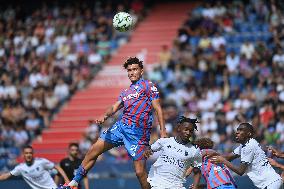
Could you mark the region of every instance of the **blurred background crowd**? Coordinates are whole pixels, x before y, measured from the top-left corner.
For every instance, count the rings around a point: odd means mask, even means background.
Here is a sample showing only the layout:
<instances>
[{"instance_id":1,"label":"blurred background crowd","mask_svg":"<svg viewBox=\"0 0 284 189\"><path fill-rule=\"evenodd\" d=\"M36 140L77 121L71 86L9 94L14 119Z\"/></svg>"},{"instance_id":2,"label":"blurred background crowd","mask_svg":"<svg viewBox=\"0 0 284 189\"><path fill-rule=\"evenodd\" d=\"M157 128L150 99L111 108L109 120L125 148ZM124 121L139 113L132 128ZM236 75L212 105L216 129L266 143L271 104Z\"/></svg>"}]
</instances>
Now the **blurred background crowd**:
<instances>
[{"instance_id":1,"label":"blurred background crowd","mask_svg":"<svg viewBox=\"0 0 284 189\"><path fill-rule=\"evenodd\" d=\"M146 78L156 83L161 93L162 103L168 134L173 135L178 115L184 115L191 118L196 117L201 121L198 127L197 136L208 136L216 143L216 149L224 152L231 151L235 144L233 139L234 131L240 122L247 121L251 122L255 128L257 138L263 146L272 145L284 151L284 24L284 3L280 1L247 0L245 1L207 1L188 13L188 17L178 31L172 48L164 45L157 54L159 60L152 69L145 74ZM21 146L34 140L39 140L42 129L48 128L50 120L75 91L84 88L111 56L112 52L127 41L130 33L117 33L112 28L112 18L115 12L126 10L132 14L136 21L143 19L147 12L147 3L137 0L129 4L112 4L95 2L91 5L72 1L76 6L55 4L51 5L46 4L28 13L21 6L13 7L5 7L0 13L0 110L1 116L0 139L0 169L8 169L15 165L15 157L19 156ZM96 141L102 129L91 120L80 144L82 154L86 153L91 144ZM128 161L129 158L124 148L115 148L101 157L101 161ZM160 136L155 122L151 140L153 142ZM105 127L109 127L114 122L116 117L106 122Z\"/></svg>"},{"instance_id":2,"label":"blurred background crowd","mask_svg":"<svg viewBox=\"0 0 284 189\"><path fill-rule=\"evenodd\" d=\"M270 1L253 0L249 1L234 1L224 4L220 2L206 3L189 13L188 18L178 32L178 36L170 50L165 45L159 55L160 61L153 71L148 73L148 78L156 82L163 94L163 108L167 125L169 132L174 131L175 121L178 114L183 114L189 117L196 117L200 119L197 135L210 137L216 143L216 149L224 152L231 151L234 146L234 132L239 123L248 121L252 123L255 128L257 140L263 145L272 145L284 150L284 60L284 17L283 12L284 4L279 1Z\"/></svg>"},{"instance_id":3,"label":"blurred background crowd","mask_svg":"<svg viewBox=\"0 0 284 189\"><path fill-rule=\"evenodd\" d=\"M117 1L117 3L96 1L68 1L68 3L60 1L32 1L34 6L6 3L1 6L0 17L0 170L13 167L23 145L30 143L34 140L41 140L41 133L43 129L47 129L54 115L59 111L61 106L78 90L85 88L102 66L109 60L111 53L121 45L127 42L130 33L120 33L113 30L112 21L115 12L124 11L129 11L136 22L144 16L144 4L138 0L131 3Z\"/></svg>"}]
</instances>

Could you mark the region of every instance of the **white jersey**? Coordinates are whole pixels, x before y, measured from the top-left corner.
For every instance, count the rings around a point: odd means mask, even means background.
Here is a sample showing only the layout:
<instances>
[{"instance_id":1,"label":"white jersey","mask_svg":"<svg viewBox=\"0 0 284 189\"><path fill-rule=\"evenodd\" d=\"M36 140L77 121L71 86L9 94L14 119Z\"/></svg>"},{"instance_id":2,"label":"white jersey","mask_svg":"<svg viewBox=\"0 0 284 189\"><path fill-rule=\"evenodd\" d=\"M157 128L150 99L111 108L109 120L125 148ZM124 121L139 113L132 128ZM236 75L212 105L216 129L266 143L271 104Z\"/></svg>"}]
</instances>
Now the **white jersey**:
<instances>
[{"instance_id":1,"label":"white jersey","mask_svg":"<svg viewBox=\"0 0 284 189\"><path fill-rule=\"evenodd\" d=\"M46 159L42 158L36 158L31 166L29 166L25 163L22 163L16 166L10 173L11 175L18 176L22 176L23 178L28 184L32 189L51 189L58 188L50 175L49 170L53 169L55 164Z\"/></svg>"},{"instance_id":2,"label":"white jersey","mask_svg":"<svg viewBox=\"0 0 284 189\"><path fill-rule=\"evenodd\" d=\"M155 163L151 166L150 171L148 177L148 181L153 188L158 186L164 188L182 188L185 181L185 174L187 170L190 166L201 167L202 163L202 156L200 150L196 147L189 143L185 145L178 143L174 137L169 138L164 138L158 139L155 143L150 146L153 151L160 151L161 153Z\"/></svg>"},{"instance_id":3,"label":"white jersey","mask_svg":"<svg viewBox=\"0 0 284 189\"><path fill-rule=\"evenodd\" d=\"M241 145L234 150L234 154L240 155L241 161L243 163L248 164L248 169L247 174L257 188L264 188L271 184L272 183L280 179L281 181L281 176L277 174L268 161L264 151L262 149L258 142L254 139L250 139L245 145Z\"/></svg>"}]
</instances>

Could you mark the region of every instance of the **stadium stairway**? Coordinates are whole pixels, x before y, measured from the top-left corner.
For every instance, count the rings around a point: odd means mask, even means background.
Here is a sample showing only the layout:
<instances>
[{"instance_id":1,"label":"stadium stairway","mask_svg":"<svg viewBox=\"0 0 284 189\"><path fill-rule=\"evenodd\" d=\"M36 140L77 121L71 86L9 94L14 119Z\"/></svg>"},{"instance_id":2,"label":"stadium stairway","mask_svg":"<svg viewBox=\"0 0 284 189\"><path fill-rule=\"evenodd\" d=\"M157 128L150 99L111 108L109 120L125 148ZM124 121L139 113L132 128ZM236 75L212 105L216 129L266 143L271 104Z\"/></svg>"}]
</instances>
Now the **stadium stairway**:
<instances>
[{"instance_id":1,"label":"stadium stairway","mask_svg":"<svg viewBox=\"0 0 284 189\"><path fill-rule=\"evenodd\" d=\"M133 31L130 42L120 47L109 62L98 74L90 85L84 90L77 92L71 99L61 110L54 119L48 129L43 131L41 142L35 141L33 144L36 156L40 157L44 157L52 161L57 162L62 158L66 156L68 143L72 141L78 141L82 138L84 130L85 130L88 124L88 120L100 116L105 110L105 109L115 102L122 89L127 87L130 83L128 79L125 71L122 67L122 63L130 56L137 56L145 60L146 66L155 63L157 60L157 55L160 50L162 45L167 45L170 47L179 27L185 19L189 10L194 6L192 3L164 3L154 7L146 19L137 26Z\"/></svg>"}]
</instances>

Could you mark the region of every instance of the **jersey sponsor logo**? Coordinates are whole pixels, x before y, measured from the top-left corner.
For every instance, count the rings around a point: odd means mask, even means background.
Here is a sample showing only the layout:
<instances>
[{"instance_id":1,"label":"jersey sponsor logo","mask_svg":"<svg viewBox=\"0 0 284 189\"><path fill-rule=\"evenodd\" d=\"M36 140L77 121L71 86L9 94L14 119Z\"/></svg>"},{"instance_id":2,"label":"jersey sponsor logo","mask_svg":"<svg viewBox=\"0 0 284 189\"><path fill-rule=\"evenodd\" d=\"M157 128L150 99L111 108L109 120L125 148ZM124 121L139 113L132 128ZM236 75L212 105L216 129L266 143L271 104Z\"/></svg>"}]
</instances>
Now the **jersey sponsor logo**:
<instances>
[{"instance_id":1,"label":"jersey sponsor logo","mask_svg":"<svg viewBox=\"0 0 284 189\"><path fill-rule=\"evenodd\" d=\"M139 93L137 91L136 93L132 93L127 95L128 96L123 97L122 101L123 99L123 101L130 100L134 98L138 98L139 97Z\"/></svg>"},{"instance_id":2,"label":"jersey sponsor logo","mask_svg":"<svg viewBox=\"0 0 284 189\"><path fill-rule=\"evenodd\" d=\"M166 155L162 155L161 158L164 162L177 166L182 169L185 167L185 161L178 159L174 157L171 157Z\"/></svg>"}]
</instances>

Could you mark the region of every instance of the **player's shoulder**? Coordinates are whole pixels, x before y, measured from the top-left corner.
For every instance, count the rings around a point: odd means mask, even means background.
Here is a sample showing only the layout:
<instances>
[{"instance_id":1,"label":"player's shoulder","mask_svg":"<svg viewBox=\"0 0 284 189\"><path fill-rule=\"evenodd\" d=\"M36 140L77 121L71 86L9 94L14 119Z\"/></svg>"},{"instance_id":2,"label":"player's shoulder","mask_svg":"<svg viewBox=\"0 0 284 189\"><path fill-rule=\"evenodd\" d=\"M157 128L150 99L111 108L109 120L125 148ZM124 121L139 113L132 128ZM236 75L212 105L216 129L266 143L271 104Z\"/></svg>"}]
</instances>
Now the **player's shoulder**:
<instances>
[{"instance_id":1,"label":"player's shoulder","mask_svg":"<svg viewBox=\"0 0 284 189\"><path fill-rule=\"evenodd\" d=\"M157 141L162 144L169 143L171 143L175 141L174 137L171 137L167 138L159 138Z\"/></svg>"},{"instance_id":2,"label":"player's shoulder","mask_svg":"<svg viewBox=\"0 0 284 189\"><path fill-rule=\"evenodd\" d=\"M34 159L35 163L49 162L50 162L48 159L44 158L36 158Z\"/></svg>"},{"instance_id":3,"label":"player's shoulder","mask_svg":"<svg viewBox=\"0 0 284 189\"><path fill-rule=\"evenodd\" d=\"M62 159L60 160L62 161L67 161L71 160L67 157L66 157Z\"/></svg>"},{"instance_id":4,"label":"player's shoulder","mask_svg":"<svg viewBox=\"0 0 284 189\"><path fill-rule=\"evenodd\" d=\"M169 141L173 141L174 139L174 137L169 137L165 138L161 138L158 140L162 141L166 141L165 142Z\"/></svg>"},{"instance_id":5,"label":"player's shoulder","mask_svg":"<svg viewBox=\"0 0 284 189\"><path fill-rule=\"evenodd\" d=\"M27 164L23 162L21 163L20 163L13 168L15 169L21 169L22 168Z\"/></svg>"},{"instance_id":6,"label":"player's shoulder","mask_svg":"<svg viewBox=\"0 0 284 189\"><path fill-rule=\"evenodd\" d=\"M187 145L185 146L190 150L191 150L192 153L201 153L201 150L200 149L197 145L190 143Z\"/></svg>"},{"instance_id":7,"label":"player's shoulder","mask_svg":"<svg viewBox=\"0 0 284 189\"><path fill-rule=\"evenodd\" d=\"M66 158L61 159L60 163L64 163L70 161L69 158L66 157Z\"/></svg>"},{"instance_id":8,"label":"player's shoulder","mask_svg":"<svg viewBox=\"0 0 284 189\"><path fill-rule=\"evenodd\" d=\"M254 148L259 146L260 144L254 139L253 138L249 139L249 141L243 146L249 148Z\"/></svg>"},{"instance_id":9,"label":"player's shoulder","mask_svg":"<svg viewBox=\"0 0 284 189\"><path fill-rule=\"evenodd\" d=\"M151 81L146 79L140 79L142 80L138 83L142 84L140 85L151 86L155 84Z\"/></svg>"}]
</instances>

